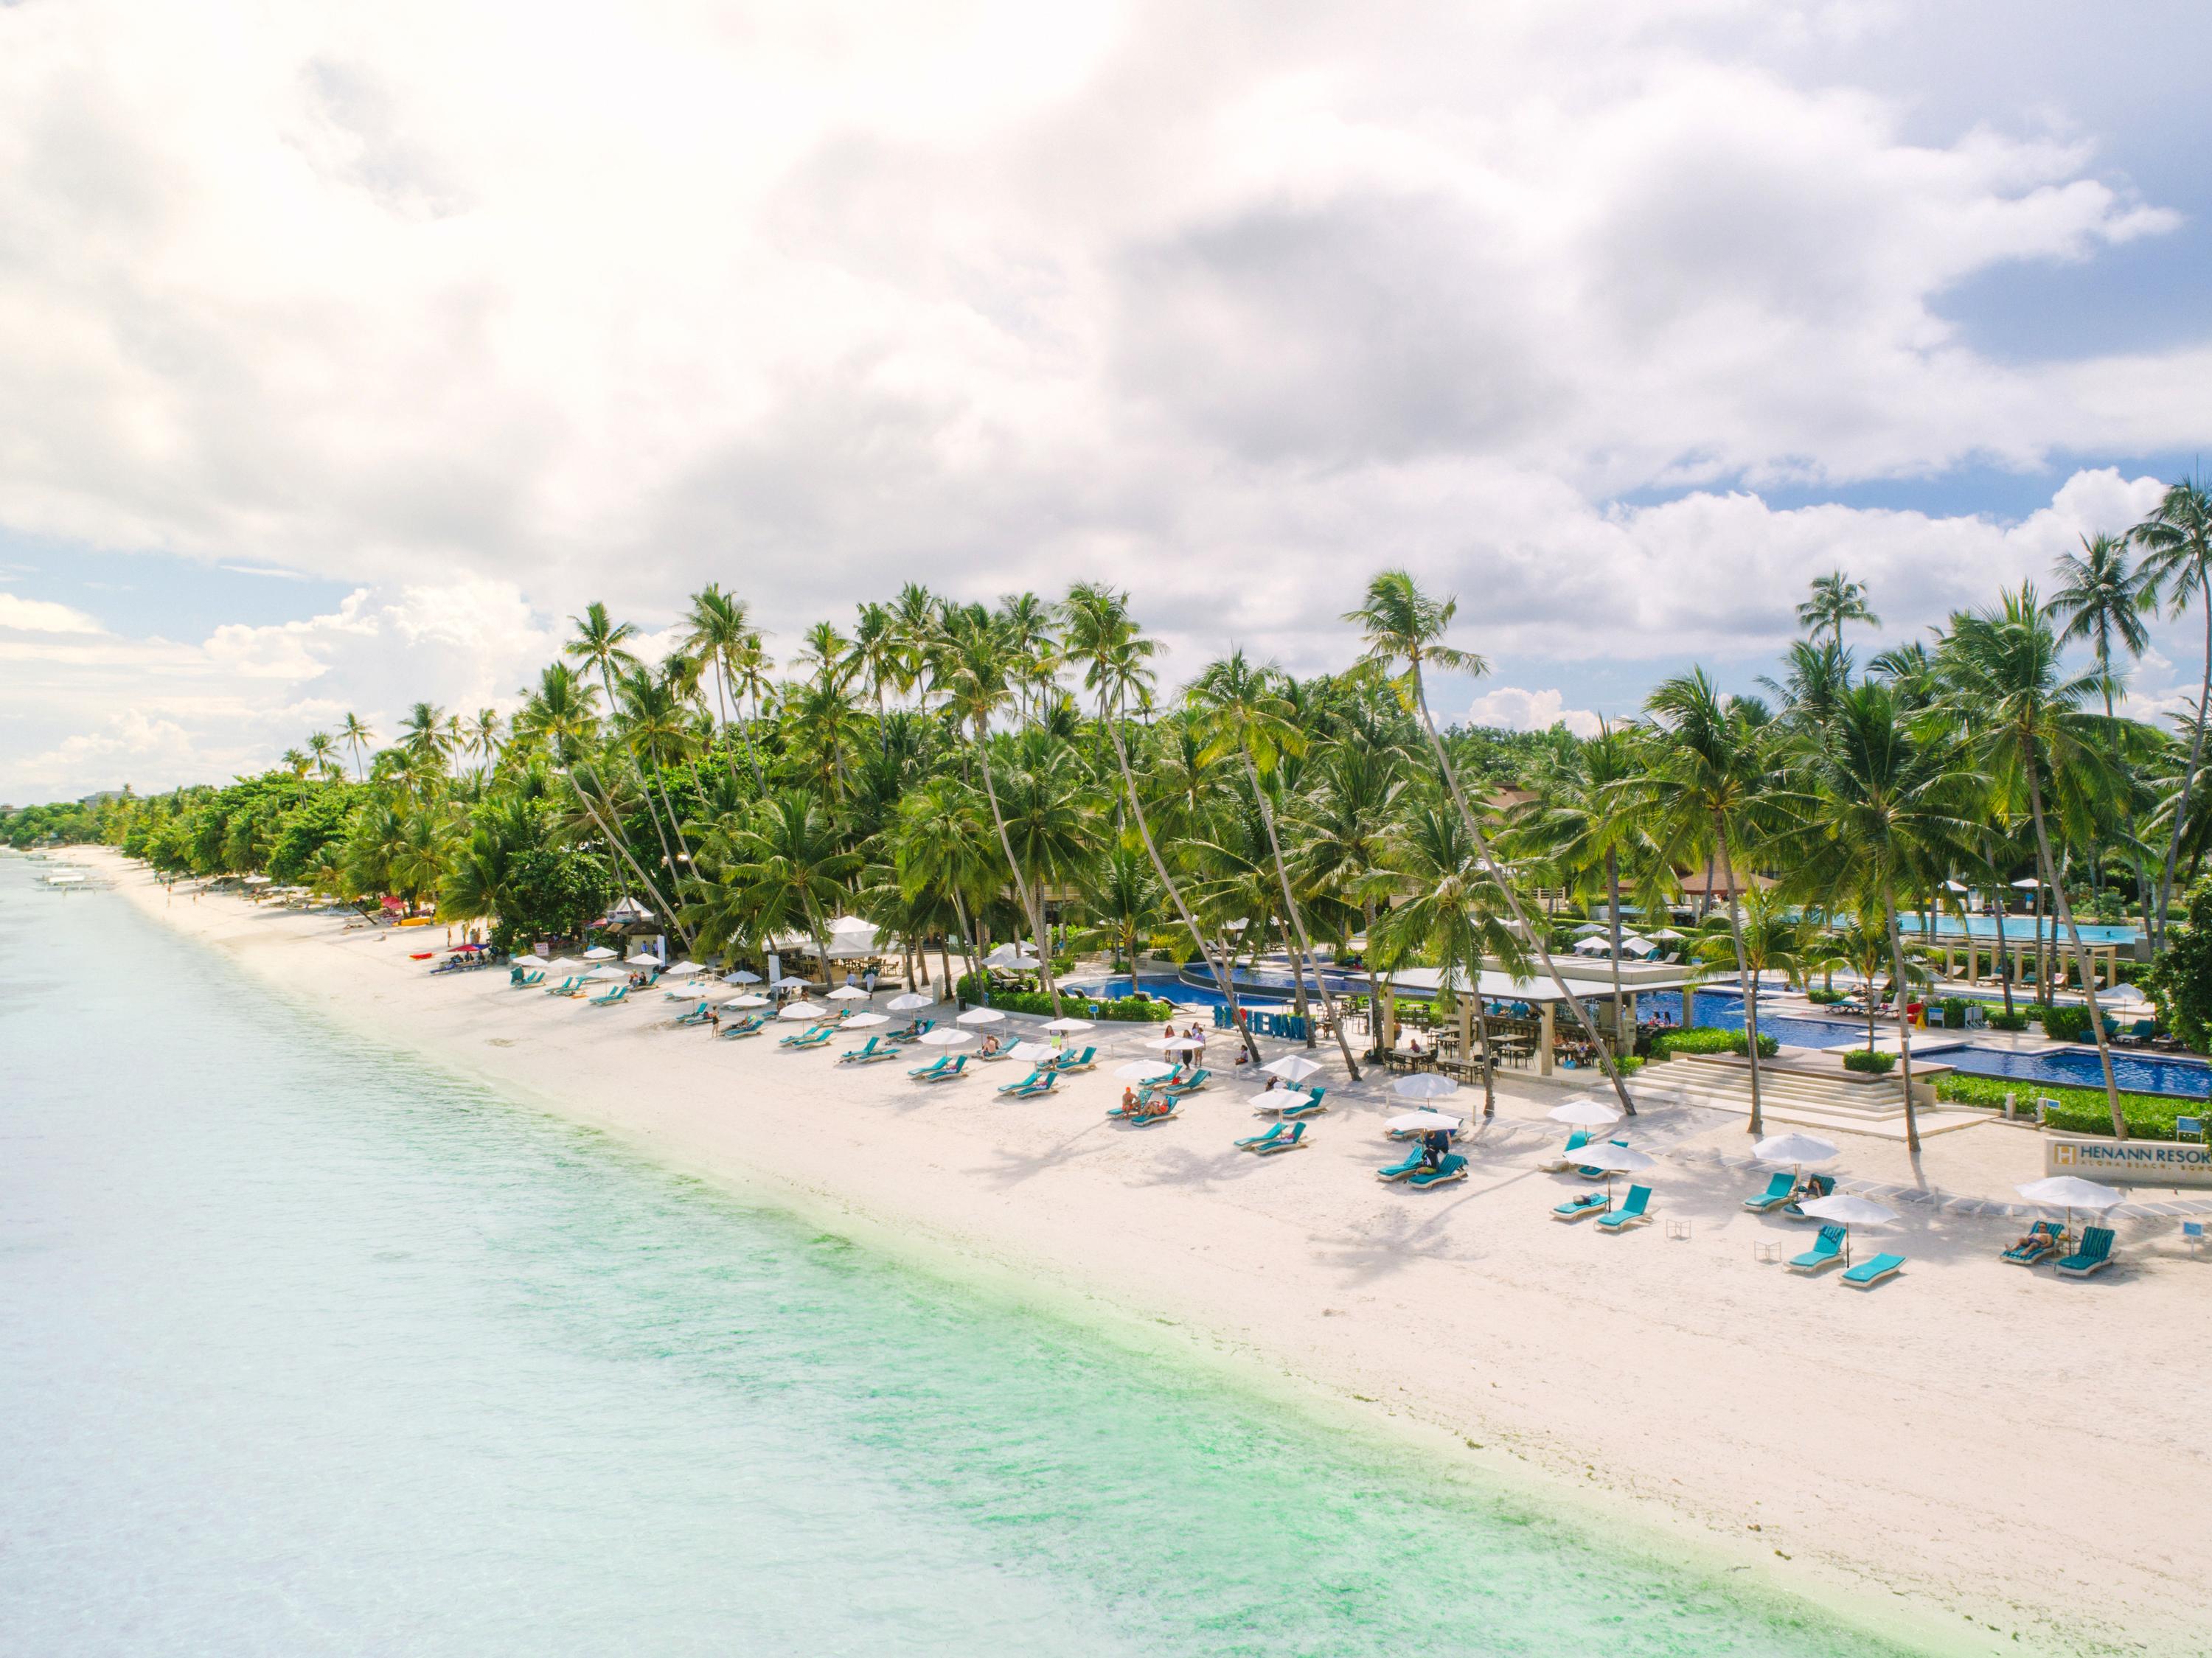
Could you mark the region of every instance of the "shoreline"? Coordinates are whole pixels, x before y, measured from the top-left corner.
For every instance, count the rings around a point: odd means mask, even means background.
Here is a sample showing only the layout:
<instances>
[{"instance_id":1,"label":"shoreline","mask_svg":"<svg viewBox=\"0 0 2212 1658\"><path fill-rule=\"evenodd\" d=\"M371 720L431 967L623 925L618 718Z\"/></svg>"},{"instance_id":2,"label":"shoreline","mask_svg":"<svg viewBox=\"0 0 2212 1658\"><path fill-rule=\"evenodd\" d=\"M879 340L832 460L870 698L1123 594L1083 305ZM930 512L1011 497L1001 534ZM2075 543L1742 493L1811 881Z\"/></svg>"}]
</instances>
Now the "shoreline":
<instances>
[{"instance_id":1,"label":"shoreline","mask_svg":"<svg viewBox=\"0 0 2212 1658\"><path fill-rule=\"evenodd\" d=\"M1501 1078L1499 1120L1475 1142L1474 1180L1427 1194L1379 1185L1368 1173L1387 1153L1373 1090L1335 1090L1299 1157L1261 1160L1228 1148L1253 1127L1243 1084L1224 1078L1160 1129L1126 1131L1102 1117L1121 1087L1109 1073L1144 1027L1101 1027L1101 1069L1041 1102L999 1102L1000 1066L945 1090L908 1084L902 1065L863 1068L663 1029L675 1006L659 997L600 1010L507 991L504 973L429 978L389 933L346 933L331 916L256 908L238 897L177 898L112 853L77 848L113 871L118 892L143 912L217 948L291 999L672 1167L856 1236L873 1249L1133 1344L1200 1360L1387 1440L1417 1445L1445 1474L1544 1509L1620 1546L1753 1578L1877 1634L1940 1650L2185 1650L2212 1606L2171 1539L2191 1549L2206 1512L2207 1458L2167 1443L2163 1425L2202 1383L2160 1333L2202 1322L2185 1261L2154 1257L2098 1283L2069 1284L1996 1263L2005 1222L1918 1215L1885 1243L1913 1259L1905 1276L1867 1295L1751 1265L1748 1241L1801 1236L1740 1212L1739 1173L1662 1156L1654 1212L1695 1218L1687 1241L1651 1227L1615 1238L1551 1222L1547 1207L1571 1187L1531 1167L1559 1138L1541 1115L1561 1095ZM1647 1150L1732 1145L1724 1119L1664 1105L1630 1127ZM2153 1420L2138 1425L2109 1400L2123 1383ZM1954 1162L2014 1151L1942 1148Z\"/></svg>"}]
</instances>

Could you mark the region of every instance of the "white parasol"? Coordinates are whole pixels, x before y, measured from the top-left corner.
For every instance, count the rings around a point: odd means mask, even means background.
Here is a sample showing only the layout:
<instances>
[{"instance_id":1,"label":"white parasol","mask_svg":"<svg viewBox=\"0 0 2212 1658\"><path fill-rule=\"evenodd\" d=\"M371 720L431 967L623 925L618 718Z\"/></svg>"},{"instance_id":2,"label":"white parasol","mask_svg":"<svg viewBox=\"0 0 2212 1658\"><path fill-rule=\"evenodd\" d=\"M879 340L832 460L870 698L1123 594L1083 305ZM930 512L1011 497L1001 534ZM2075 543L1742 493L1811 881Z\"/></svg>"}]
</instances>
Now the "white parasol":
<instances>
[{"instance_id":1,"label":"white parasol","mask_svg":"<svg viewBox=\"0 0 2212 1658\"><path fill-rule=\"evenodd\" d=\"M1179 1067L1157 1061L1139 1061L1128 1062L1118 1067L1115 1073L1117 1078L1136 1082L1149 1082L1172 1075Z\"/></svg>"},{"instance_id":2,"label":"white parasol","mask_svg":"<svg viewBox=\"0 0 2212 1658\"><path fill-rule=\"evenodd\" d=\"M933 1005L930 997L914 993L906 993L893 998L885 1005L892 1011L905 1011L915 1010Z\"/></svg>"},{"instance_id":3,"label":"white parasol","mask_svg":"<svg viewBox=\"0 0 2212 1658\"><path fill-rule=\"evenodd\" d=\"M1323 1066L1302 1055L1291 1054L1281 1057L1263 1067L1267 1072L1284 1078L1287 1081L1297 1083L1322 1071Z\"/></svg>"},{"instance_id":4,"label":"white parasol","mask_svg":"<svg viewBox=\"0 0 2212 1658\"><path fill-rule=\"evenodd\" d=\"M858 986L847 985L830 991L827 999L835 1001L848 1001L856 999L868 999L870 993Z\"/></svg>"},{"instance_id":5,"label":"white parasol","mask_svg":"<svg viewBox=\"0 0 2212 1658\"><path fill-rule=\"evenodd\" d=\"M1093 1023L1070 1017L1061 1017L1048 1022L1042 1028L1045 1031L1063 1034L1079 1033L1095 1029Z\"/></svg>"},{"instance_id":6,"label":"white parasol","mask_svg":"<svg viewBox=\"0 0 2212 1658\"><path fill-rule=\"evenodd\" d=\"M602 945L591 947L584 952L584 959L587 961L607 961L616 959L618 956L618 951Z\"/></svg>"},{"instance_id":7,"label":"white parasol","mask_svg":"<svg viewBox=\"0 0 2212 1658\"><path fill-rule=\"evenodd\" d=\"M739 969L724 975L724 981L730 984L744 985L762 982L761 976L748 970Z\"/></svg>"},{"instance_id":8,"label":"white parasol","mask_svg":"<svg viewBox=\"0 0 2212 1658\"><path fill-rule=\"evenodd\" d=\"M769 999L754 993L742 993L729 996L726 1005L730 1007L748 1009L763 1007L769 1005Z\"/></svg>"},{"instance_id":9,"label":"white parasol","mask_svg":"<svg viewBox=\"0 0 2212 1658\"><path fill-rule=\"evenodd\" d=\"M1027 1041L1016 1043L1008 1052L1010 1057L1017 1060L1033 1063L1038 1060L1054 1056L1055 1051L1048 1044Z\"/></svg>"},{"instance_id":10,"label":"white parasol","mask_svg":"<svg viewBox=\"0 0 2212 1658\"><path fill-rule=\"evenodd\" d=\"M844 1029L864 1029L887 1024L891 1022L889 1015L878 1012L863 1012L853 1016L844 1022Z\"/></svg>"},{"instance_id":11,"label":"white parasol","mask_svg":"<svg viewBox=\"0 0 2212 1658\"><path fill-rule=\"evenodd\" d=\"M779 1020L794 1021L821 1018L828 1011L799 999L787 1004L778 1014Z\"/></svg>"},{"instance_id":12,"label":"white parasol","mask_svg":"<svg viewBox=\"0 0 2212 1658\"><path fill-rule=\"evenodd\" d=\"M1753 1146L1753 1156L1761 1162L1795 1168L1828 1162L1839 1156L1838 1146L1817 1136L1798 1132L1760 1139Z\"/></svg>"},{"instance_id":13,"label":"white parasol","mask_svg":"<svg viewBox=\"0 0 2212 1658\"><path fill-rule=\"evenodd\" d=\"M663 970L665 977L682 977L696 975L704 970L698 963L685 959L670 965Z\"/></svg>"},{"instance_id":14,"label":"white parasol","mask_svg":"<svg viewBox=\"0 0 2212 1658\"><path fill-rule=\"evenodd\" d=\"M1428 1100L1449 1098L1458 1091L1459 1085L1454 1079L1435 1072L1413 1072L1398 1078L1391 1084L1392 1092L1401 1098L1413 1100Z\"/></svg>"},{"instance_id":15,"label":"white parasol","mask_svg":"<svg viewBox=\"0 0 2212 1658\"><path fill-rule=\"evenodd\" d=\"M1456 1133L1463 1125L1463 1120L1430 1110L1424 1109L1402 1114L1386 1121L1386 1130L1393 1135L1407 1135L1435 1132Z\"/></svg>"},{"instance_id":16,"label":"white parasol","mask_svg":"<svg viewBox=\"0 0 2212 1658\"><path fill-rule=\"evenodd\" d=\"M953 1027L932 1029L917 1038L921 1045L937 1047L950 1047L962 1045L975 1040L973 1032Z\"/></svg>"},{"instance_id":17,"label":"white parasol","mask_svg":"<svg viewBox=\"0 0 2212 1658\"><path fill-rule=\"evenodd\" d=\"M1552 1120L1577 1127L1598 1128L1609 1127L1620 1121L1622 1114L1617 1107L1586 1096L1572 1098L1551 1109L1547 1115Z\"/></svg>"},{"instance_id":18,"label":"white parasol","mask_svg":"<svg viewBox=\"0 0 2212 1658\"><path fill-rule=\"evenodd\" d=\"M1002 1011L988 1007L978 1007L970 1009L957 1016L957 1023L971 1027L1001 1023L1006 1017Z\"/></svg>"}]
</instances>

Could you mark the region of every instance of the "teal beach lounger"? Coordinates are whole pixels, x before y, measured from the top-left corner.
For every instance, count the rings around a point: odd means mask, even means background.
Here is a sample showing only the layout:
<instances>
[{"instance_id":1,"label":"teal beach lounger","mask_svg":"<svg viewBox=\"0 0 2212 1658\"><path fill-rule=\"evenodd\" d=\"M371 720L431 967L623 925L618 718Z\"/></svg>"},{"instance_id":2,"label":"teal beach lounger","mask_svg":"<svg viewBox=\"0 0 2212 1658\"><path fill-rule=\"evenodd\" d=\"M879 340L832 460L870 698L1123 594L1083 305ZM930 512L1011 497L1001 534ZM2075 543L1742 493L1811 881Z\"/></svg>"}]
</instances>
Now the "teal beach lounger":
<instances>
[{"instance_id":1,"label":"teal beach lounger","mask_svg":"<svg viewBox=\"0 0 2212 1658\"><path fill-rule=\"evenodd\" d=\"M1845 1229L1838 1225L1826 1225L1822 1228L1812 1248L1792 1258L1786 1263L1790 1271L1814 1273L1842 1260Z\"/></svg>"},{"instance_id":2,"label":"teal beach lounger","mask_svg":"<svg viewBox=\"0 0 2212 1658\"><path fill-rule=\"evenodd\" d=\"M1600 1230L1615 1232L1624 1230L1631 1225L1649 1220L1648 1208L1652 1191L1646 1186L1632 1185L1622 1207L1600 1217Z\"/></svg>"},{"instance_id":3,"label":"teal beach lounger","mask_svg":"<svg viewBox=\"0 0 2212 1658\"><path fill-rule=\"evenodd\" d=\"M1603 1212L1607 1200L1603 1193L1586 1192L1555 1206L1552 1212L1554 1218L1574 1221L1591 1214Z\"/></svg>"},{"instance_id":4,"label":"teal beach lounger","mask_svg":"<svg viewBox=\"0 0 2212 1658\"><path fill-rule=\"evenodd\" d=\"M1763 1193L1742 1201L1746 1209L1765 1213L1790 1201L1794 1193L1795 1176L1788 1172L1772 1175L1766 1189Z\"/></svg>"},{"instance_id":5,"label":"teal beach lounger","mask_svg":"<svg viewBox=\"0 0 2212 1658\"><path fill-rule=\"evenodd\" d=\"M1843 1281L1861 1288L1869 1287L1897 1273L1905 1263L1905 1258L1893 1254L1883 1254L1850 1268L1843 1276Z\"/></svg>"}]
</instances>

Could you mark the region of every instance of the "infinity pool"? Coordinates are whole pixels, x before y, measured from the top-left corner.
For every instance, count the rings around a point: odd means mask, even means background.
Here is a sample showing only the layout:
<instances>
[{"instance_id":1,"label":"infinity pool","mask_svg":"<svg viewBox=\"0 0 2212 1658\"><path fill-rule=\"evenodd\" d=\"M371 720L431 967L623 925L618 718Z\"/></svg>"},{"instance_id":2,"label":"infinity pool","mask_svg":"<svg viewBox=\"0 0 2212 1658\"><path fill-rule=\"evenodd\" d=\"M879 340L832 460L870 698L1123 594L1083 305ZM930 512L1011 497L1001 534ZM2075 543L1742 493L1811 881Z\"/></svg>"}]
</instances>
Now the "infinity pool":
<instances>
[{"instance_id":1,"label":"infinity pool","mask_svg":"<svg viewBox=\"0 0 2212 1658\"><path fill-rule=\"evenodd\" d=\"M2056 1048L2039 1053L2022 1053L1967 1044L1949 1048L1914 1050L1917 1056L1939 1061L1964 1072L2051 1084L2103 1089L2102 1067L2094 1047ZM2121 1090L2188 1098L2212 1098L2212 1066L2200 1060L2115 1050L2112 1055L2115 1083Z\"/></svg>"}]
</instances>

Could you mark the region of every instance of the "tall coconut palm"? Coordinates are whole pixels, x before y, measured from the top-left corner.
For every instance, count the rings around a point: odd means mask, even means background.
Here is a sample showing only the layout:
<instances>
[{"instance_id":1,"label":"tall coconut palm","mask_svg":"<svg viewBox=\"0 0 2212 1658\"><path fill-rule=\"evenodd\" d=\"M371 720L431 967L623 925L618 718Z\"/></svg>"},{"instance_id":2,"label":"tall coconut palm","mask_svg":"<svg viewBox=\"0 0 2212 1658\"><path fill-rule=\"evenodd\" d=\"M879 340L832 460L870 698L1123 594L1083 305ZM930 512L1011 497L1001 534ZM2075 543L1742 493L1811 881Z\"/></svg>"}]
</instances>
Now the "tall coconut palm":
<instances>
[{"instance_id":1,"label":"tall coconut palm","mask_svg":"<svg viewBox=\"0 0 2212 1658\"><path fill-rule=\"evenodd\" d=\"M315 732L307 740L307 748L318 774L326 780L335 780L340 774L334 753L336 744L329 732Z\"/></svg>"},{"instance_id":2,"label":"tall coconut palm","mask_svg":"<svg viewBox=\"0 0 2212 1658\"><path fill-rule=\"evenodd\" d=\"M1972 855L1987 786L1947 730L1917 733L1888 686L1872 681L1850 689L1821 738L1804 756L1796 789L1778 803L1794 819L1779 841L1789 852L1785 896L1810 900L1846 891L1861 896L1855 910L1880 903L1897 984L1906 983L1906 961L1898 920L1898 892L1939 889L1948 870ZM1897 1005L1908 1151L1918 1152L1919 1138L1911 1089L1911 1029L1906 999L1900 993Z\"/></svg>"},{"instance_id":3,"label":"tall coconut palm","mask_svg":"<svg viewBox=\"0 0 2212 1658\"><path fill-rule=\"evenodd\" d=\"M349 712L345 715L339 738L352 752L356 768L356 781L363 780L362 755L374 740L374 732L354 713Z\"/></svg>"},{"instance_id":4,"label":"tall coconut palm","mask_svg":"<svg viewBox=\"0 0 2212 1658\"><path fill-rule=\"evenodd\" d=\"M2154 512L2129 532L2129 539L2143 550L2142 578L2164 597L2169 615L2178 618L2197 602L2204 615L2205 641L2197 718L2192 723L2189 754L2174 810L2156 902L2154 944L2163 947L2177 864L2193 789L2203 759L2204 721L2201 712L2212 705L2212 492L2201 479L2190 479L2171 485Z\"/></svg>"},{"instance_id":5,"label":"tall coconut palm","mask_svg":"<svg viewBox=\"0 0 2212 1658\"><path fill-rule=\"evenodd\" d=\"M399 746L422 774L442 771L453 745L445 713L427 701L416 701L402 722Z\"/></svg>"},{"instance_id":6,"label":"tall coconut palm","mask_svg":"<svg viewBox=\"0 0 2212 1658\"><path fill-rule=\"evenodd\" d=\"M1301 887L1356 916L1358 931L1371 938L1381 902L1388 894L1385 848L1395 822L1396 801L1406 785L1405 756L1364 726L1357 726L1321 749L1311 786L1293 799L1286 813L1296 849L1292 855ZM1374 950L1364 952L1370 1008L1379 1011L1382 998ZM1349 919L1337 932L1341 938L1355 930ZM1381 1028L1370 1019L1370 1037Z\"/></svg>"},{"instance_id":7,"label":"tall coconut palm","mask_svg":"<svg viewBox=\"0 0 2212 1658\"><path fill-rule=\"evenodd\" d=\"M911 902L929 892L940 896L952 911L971 975L980 971L975 947L980 933L972 918L1003 886L1000 861L987 808L977 792L954 775L931 777L902 800L890 836L894 868L902 892Z\"/></svg>"},{"instance_id":8,"label":"tall coconut palm","mask_svg":"<svg viewBox=\"0 0 2212 1658\"><path fill-rule=\"evenodd\" d=\"M2156 580L2148 568L2130 568L2126 538L2101 535L2082 537L2082 555L2062 554L2056 567L2062 585L2048 601L2051 612L2063 624L2060 643L2087 642L2092 645L2099 672L2105 681L2105 713L2111 719L2114 695L2119 683L2112 666L2116 644L2132 659L2140 657L2150 643L2143 616L2157 606ZM2131 845L2139 897L2148 903L2148 887L2140 847ZM2135 841L2131 800L2123 814L2129 841Z\"/></svg>"},{"instance_id":9,"label":"tall coconut palm","mask_svg":"<svg viewBox=\"0 0 2212 1658\"><path fill-rule=\"evenodd\" d=\"M1797 607L1797 620L1815 636L1824 630L1829 633L1832 644L1840 648L1842 626L1848 622L1863 622L1879 629L1881 620L1870 610L1867 589L1844 572L1838 570L1813 580L1810 598Z\"/></svg>"},{"instance_id":10,"label":"tall coconut palm","mask_svg":"<svg viewBox=\"0 0 2212 1658\"><path fill-rule=\"evenodd\" d=\"M467 751L478 758L480 773L489 771L497 759L501 748L501 719L495 708L482 707L465 729L465 741Z\"/></svg>"},{"instance_id":11,"label":"tall coconut palm","mask_svg":"<svg viewBox=\"0 0 2212 1658\"><path fill-rule=\"evenodd\" d=\"M741 661L760 651L760 635L751 624L746 601L724 592L718 583L710 582L693 595L683 621L685 629L679 641L682 650L713 668L720 728L726 734L738 693ZM764 794L767 785L748 729L745 745L757 789ZM728 761L734 776L734 756Z\"/></svg>"},{"instance_id":12,"label":"tall coconut palm","mask_svg":"<svg viewBox=\"0 0 2212 1658\"><path fill-rule=\"evenodd\" d=\"M2061 665L2061 648L2031 586L2025 586L1997 607L1956 616L1938 656L1950 688L1949 711L1981 768L2000 791L2026 794L2040 874L2055 900L2059 920L2069 940L2097 1047L2116 1138L2128 1137L2091 964L2051 853L2048 819L2053 808L2077 839L2084 838L2100 797L2112 788L2110 755L2123 735L2115 722L2081 707L2103 694L2103 677L2094 672L2068 677Z\"/></svg>"},{"instance_id":13,"label":"tall coconut palm","mask_svg":"<svg viewBox=\"0 0 2212 1658\"><path fill-rule=\"evenodd\" d=\"M1155 678L1150 664L1158 647L1144 635L1129 610L1127 594L1102 584L1085 582L1073 585L1062 608L1066 624L1063 650L1066 661L1084 670L1084 684L1097 699L1100 721L1110 738L1125 799L1142 845L1164 891L1201 958L1207 963L1253 1063L1259 1062L1259 1052L1241 1011L1231 969L1218 962L1184 894L1161 854L1130 766L1122 727L1130 702L1148 691Z\"/></svg>"},{"instance_id":14,"label":"tall coconut palm","mask_svg":"<svg viewBox=\"0 0 2212 1658\"><path fill-rule=\"evenodd\" d=\"M629 645L638 635L634 623L613 622L604 603L593 600L582 616L568 618L576 633L563 649L567 656L591 665L597 670L611 714L621 707L613 683L617 670L629 673L643 666ZM646 815L661 847L663 863L671 873L672 884L680 886L682 872L659 814L655 811L635 752L624 738L619 744L632 778L643 801Z\"/></svg>"},{"instance_id":15,"label":"tall coconut palm","mask_svg":"<svg viewBox=\"0 0 2212 1658\"><path fill-rule=\"evenodd\" d=\"M1587 1010L1570 991L1550 952L1545 932L1530 924L1504 867L1498 864L1435 726L1426 696L1425 665L1479 675L1488 669L1480 656L1444 645L1443 640L1456 613L1456 599L1436 600L1423 593L1408 572L1389 569L1371 579L1364 604L1344 617L1360 625L1366 642L1365 660L1384 670L1398 661L1407 665L1401 694L1418 719L1442 779L1478 853L1497 877L1497 888L1514 923L1529 942L1542 970L1583 1029L1625 1112L1634 1110L1608 1044L1601 1037Z\"/></svg>"},{"instance_id":16,"label":"tall coconut palm","mask_svg":"<svg viewBox=\"0 0 2212 1658\"><path fill-rule=\"evenodd\" d=\"M786 789L715 823L701 841L699 896L689 908L702 948L761 948L780 932L802 932L813 939L826 975L830 958L827 925L848 897L851 878L863 867L864 858L845 847L838 826L822 804L801 790Z\"/></svg>"},{"instance_id":17,"label":"tall coconut palm","mask_svg":"<svg viewBox=\"0 0 2212 1658\"><path fill-rule=\"evenodd\" d=\"M1647 697L1646 708L1655 720L1654 768L1638 786L1638 796L1660 828L1656 837L1670 862L1693 862L1705 855L1714 859L1723 879L1745 1015L1751 1104L1748 1130L1753 1136L1764 1133L1758 1035L1759 979L1751 969L1742 932L1743 890L1753 883L1744 859L1754 819L1771 786L1770 770L1756 727L1701 669L1665 681Z\"/></svg>"},{"instance_id":18,"label":"tall coconut palm","mask_svg":"<svg viewBox=\"0 0 2212 1658\"><path fill-rule=\"evenodd\" d=\"M1305 1013L1307 975L1310 973L1322 996L1328 1023L1352 1082L1360 1077L1339 1017L1334 993L1322 975L1304 914L1294 895L1267 780L1283 756L1303 753L1306 741L1279 688L1282 676L1273 664L1252 665L1238 649L1207 667L1191 688L1191 699L1202 715L1210 735L1206 755L1235 754L1239 757L1265 829L1288 921L1296 935L1292 975L1299 1013Z\"/></svg>"}]
</instances>

